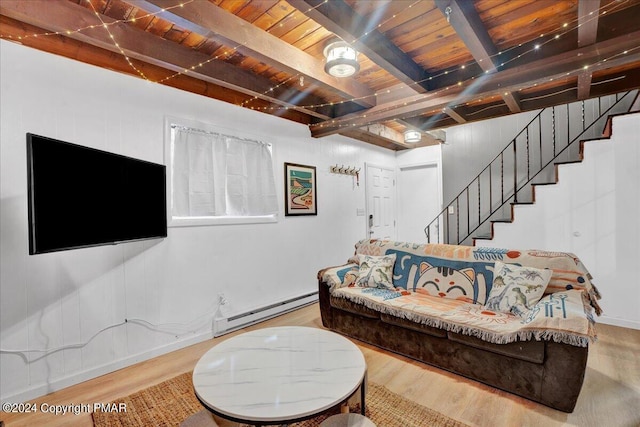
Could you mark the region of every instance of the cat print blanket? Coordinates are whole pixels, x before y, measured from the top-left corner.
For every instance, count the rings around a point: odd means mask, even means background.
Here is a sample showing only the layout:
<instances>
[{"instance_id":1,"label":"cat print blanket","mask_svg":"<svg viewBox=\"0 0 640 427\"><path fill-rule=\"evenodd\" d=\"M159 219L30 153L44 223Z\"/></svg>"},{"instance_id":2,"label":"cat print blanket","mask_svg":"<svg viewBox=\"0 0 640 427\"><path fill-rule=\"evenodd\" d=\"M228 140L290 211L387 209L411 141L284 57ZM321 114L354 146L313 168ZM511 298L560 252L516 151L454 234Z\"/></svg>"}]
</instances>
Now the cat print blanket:
<instances>
[{"instance_id":1,"label":"cat print blanket","mask_svg":"<svg viewBox=\"0 0 640 427\"><path fill-rule=\"evenodd\" d=\"M540 339L548 339L577 346L586 347L590 341L594 341L596 336L588 304L584 298L584 293L578 290L570 290L552 293L545 296L536 304L525 319L510 313L505 313L486 309L483 305L469 303L458 299L442 298L411 291L397 291L373 288L344 287L335 290L331 296L349 299L379 312L450 331L478 337L490 343L504 344L520 340Z\"/></svg>"},{"instance_id":2,"label":"cat print blanket","mask_svg":"<svg viewBox=\"0 0 640 427\"><path fill-rule=\"evenodd\" d=\"M593 311L600 316L601 311L597 301L601 296L591 281L592 277L575 254L534 250L517 250L437 244L416 244L383 240L362 240L356 244L356 251L347 265L325 270L322 279L331 286L332 295L358 302L378 311L448 330L478 337L493 343L507 343L522 339L549 339L585 347L589 341L595 339ZM552 269L553 273L542 298L524 318L509 314L486 309L484 305L492 287L495 261L522 266ZM393 269L393 289L362 288L354 286L359 272L358 255L384 256L394 254L396 259ZM424 285L440 283L438 296L424 294Z\"/></svg>"}]
</instances>

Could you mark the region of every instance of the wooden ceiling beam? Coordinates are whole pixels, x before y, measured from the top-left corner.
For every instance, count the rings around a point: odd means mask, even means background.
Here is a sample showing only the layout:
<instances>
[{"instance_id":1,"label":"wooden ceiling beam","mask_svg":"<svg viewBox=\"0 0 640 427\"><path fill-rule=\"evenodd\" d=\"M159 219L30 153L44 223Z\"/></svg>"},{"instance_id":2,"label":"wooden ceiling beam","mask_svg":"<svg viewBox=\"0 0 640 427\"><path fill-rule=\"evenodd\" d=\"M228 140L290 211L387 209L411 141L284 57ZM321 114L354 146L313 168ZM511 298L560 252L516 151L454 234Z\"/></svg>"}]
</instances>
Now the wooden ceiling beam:
<instances>
[{"instance_id":1,"label":"wooden ceiling beam","mask_svg":"<svg viewBox=\"0 0 640 427\"><path fill-rule=\"evenodd\" d=\"M467 122L467 120L451 108L451 107L448 106L443 108L443 113L444 113L456 121L457 123L462 124Z\"/></svg>"},{"instance_id":2,"label":"wooden ceiling beam","mask_svg":"<svg viewBox=\"0 0 640 427\"><path fill-rule=\"evenodd\" d=\"M588 69L583 72L579 74L577 82L577 99L580 100L588 99L590 95L592 80L592 72Z\"/></svg>"},{"instance_id":3,"label":"wooden ceiling beam","mask_svg":"<svg viewBox=\"0 0 640 427\"><path fill-rule=\"evenodd\" d=\"M613 68L640 61L640 54L637 50L637 41L640 37L640 31L636 31L598 43L591 46L577 49L501 71L432 93L422 94L400 100L378 105L361 113L353 114L311 126L312 136L320 137L340 132L346 126L363 126L372 123L410 117L477 99L515 91L538 84L548 83L552 79L563 78L570 74L582 72L587 63L591 72L609 68ZM630 51L626 54L621 53L626 50Z\"/></svg>"},{"instance_id":4,"label":"wooden ceiling beam","mask_svg":"<svg viewBox=\"0 0 640 427\"><path fill-rule=\"evenodd\" d=\"M122 23L109 26L113 39L102 26L102 21L90 10L68 1L56 2L45 0L16 1L4 0L0 4L0 14L52 32L58 32L67 37L119 54L121 53L114 41L122 48L129 57L179 73L206 81L245 94L248 98L255 97L325 120L332 117L330 107L320 108L316 111L295 106L287 100L303 98L311 104L322 104L323 100L311 94L293 90L284 86L271 90L274 84L269 80L219 60L212 60L209 56L194 51ZM106 16L100 16L104 22L109 23L115 21ZM86 28L82 31L66 33L67 29ZM193 65L203 64L192 69Z\"/></svg>"},{"instance_id":5,"label":"wooden ceiling beam","mask_svg":"<svg viewBox=\"0 0 640 427\"><path fill-rule=\"evenodd\" d=\"M404 134L393 129L385 125L379 123L375 123L364 127L360 129L360 130L384 139L389 141L398 146L404 149L408 148L412 148L413 144L409 144L404 141Z\"/></svg>"},{"instance_id":6,"label":"wooden ceiling beam","mask_svg":"<svg viewBox=\"0 0 640 427\"><path fill-rule=\"evenodd\" d=\"M408 86L402 83L389 87L379 92L377 97L378 103L386 103L396 101L419 94L419 92L414 89L414 86Z\"/></svg>"},{"instance_id":7,"label":"wooden ceiling beam","mask_svg":"<svg viewBox=\"0 0 640 427\"><path fill-rule=\"evenodd\" d=\"M351 45L366 56L372 61L402 82L421 93L431 90L428 83L429 74L408 55L374 27L378 24L356 13L344 0L332 0L328 2L324 0L288 0L288 3L313 20Z\"/></svg>"},{"instance_id":8,"label":"wooden ceiling beam","mask_svg":"<svg viewBox=\"0 0 640 427\"><path fill-rule=\"evenodd\" d=\"M319 85L331 90L339 92L341 96L369 108L377 103L373 90L353 79L339 79L325 73L323 61L315 58L305 52L208 1L198 1L187 3L182 7L169 10L165 8L177 5L177 0L126 0L129 4L167 20L184 29L198 34L206 38L214 39L245 55L294 75L302 75L316 81Z\"/></svg>"},{"instance_id":9,"label":"wooden ceiling beam","mask_svg":"<svg viewBox=\"0 0 640 427\"><path fill-rule=\"evenodd\" d=\"M595 43L597 39L597 31L599 19L599 13L600 1L582 1L578 3L578 46L582 47L591 45ZM578 100L587 99L590 94L592 75L591 71L587 70L578 76Z\"/></svg>"},{"instance_id":10,"label":"wooden ceiling beam","mask_svg":"<svg viewBox=\"0 0 640 427\"><path fill-rule=\"evenodd\" d=\"M498 51L485 26L475 9L473 2L466 0L435 0L435 4L447 19L449 23L454 29L476 61L483 71L488 72L496 71L497 68L494 59ZM509 93L501 95L511 112L521 112L521 106L515 97Z\"/></svg>"},{"instance_id":11,"label":"wooden ceiling beam","mask_svg":"<svg viewBox=\"0 0 640 427\"><path fill-rule=\"evenodd\" d=\"M517 95L512 92L508 91L507 92L503 92L501 95L506 104L511 112L513 113L517 113L522 111L519 99L518 99Z\"/></svg>"},{"instance_id":12,"label":"wooden ceiling beam","mask_svg":"<svg viewBox=\"0 0 640 427\"><path fill-rule=\"evenodd\" d=\"M416 147L416 144L408 144L403 141L399 141L393 138L389 138L384 134L377 133L376 129L369 130L367 126L362 128L348 129L340 132L341 135L356 139L364 142L397 151Z\"/></svg>"},{"instance_id":13,"label":"wooden ceiling beam","mask_svg":"<svg viewBox=\"0 0 640 427\"><path fill-rule=\"evenodd\" d=\"M582 1L578 2L578 46L582 47L591 45L595 43L597 39L597 32L599 20L599 16L600 0L592 0L590 1Z\"/></svg>"},{"instance_id":14,"label":"wooden ceiling beam","mask_svg":"<svg viewBox=\"0 0 640 427\"><path fill-rule=\"evenodd\" d=\"M446 94L440 93L436 95L428 94L423 94L421 98L417 99L413 103L405 102L394 102L386 104L380 104L360 114L352 114L339 119L335 119L319 123L311 127L311 132L313 137L321 137L342 132L345 128L352 127L365 126L369 124L404 118L414 117L431 110L440 110L458 99L458 94L452 90Z\"/></svg>"},{"instance_id":15,"label":"wooden ceiling beam","mask_svg":"<svg viewBox=\"0 0 640 427\"><path fill-rule=\"evenodd\" d=\"M498 52L493 42L479 16L475 10L473 2L453 0L435 0L435 4L447 19L449 23L463 42L476 61L484 71L492 71L496 69L493 57Z\"/></svg>"}]
</instances>

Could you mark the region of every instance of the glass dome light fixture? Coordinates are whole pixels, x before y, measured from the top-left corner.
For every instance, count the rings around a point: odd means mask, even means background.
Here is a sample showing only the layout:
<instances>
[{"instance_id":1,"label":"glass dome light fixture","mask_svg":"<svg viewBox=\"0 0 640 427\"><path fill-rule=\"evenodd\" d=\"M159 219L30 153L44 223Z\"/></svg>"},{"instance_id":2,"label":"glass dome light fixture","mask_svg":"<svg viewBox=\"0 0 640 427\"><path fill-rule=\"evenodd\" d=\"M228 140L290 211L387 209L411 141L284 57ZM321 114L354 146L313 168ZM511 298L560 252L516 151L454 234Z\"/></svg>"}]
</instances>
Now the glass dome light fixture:
<instances>
[{"instance_id":1,"label":"glass dome light fixture","mask_svg":"<svg viewBox=\"0 0 640 427\"><path fill-rule=\"evenodd\" d=\"M405 143L416 143L420 141L421 139L421 134L419 131L413 130L408 130L404 132L404 139Z\"/></svg>"},{"instance_id":2,"label":"glass dome light fixture","mask_svg":"<svg viewBox=\"0 0 640 427\"><path fill-rule=\"evenodd\" d=\"M358 72L360 68L357 58L358 52L347 43L340 40L329 43L324 49L323 53L326 59L325 67L324 68L325 72L333 76L342 78L351 76Z\"/></svg>"}]
</instances>

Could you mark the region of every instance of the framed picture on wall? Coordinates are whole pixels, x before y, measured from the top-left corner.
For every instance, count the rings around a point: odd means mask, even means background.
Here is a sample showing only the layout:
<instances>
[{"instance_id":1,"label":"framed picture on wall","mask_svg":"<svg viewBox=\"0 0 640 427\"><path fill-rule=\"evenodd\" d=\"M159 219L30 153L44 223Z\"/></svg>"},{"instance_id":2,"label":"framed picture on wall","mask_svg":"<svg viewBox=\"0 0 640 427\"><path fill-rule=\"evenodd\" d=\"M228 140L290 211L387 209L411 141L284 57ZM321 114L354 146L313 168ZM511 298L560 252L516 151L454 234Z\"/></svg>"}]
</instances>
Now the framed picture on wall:
<instances>
[{"instance_id":1,"label":"framed picture on wall","mask_svg":"<svg viewBox=\"0 0 640 427\"><path fill-rule=\"evenodd\" d=\"M317 215L317 199L316 176L316 167L290 163L285 163L285 216L310 215Z\"/></svg>"}]
</instances>

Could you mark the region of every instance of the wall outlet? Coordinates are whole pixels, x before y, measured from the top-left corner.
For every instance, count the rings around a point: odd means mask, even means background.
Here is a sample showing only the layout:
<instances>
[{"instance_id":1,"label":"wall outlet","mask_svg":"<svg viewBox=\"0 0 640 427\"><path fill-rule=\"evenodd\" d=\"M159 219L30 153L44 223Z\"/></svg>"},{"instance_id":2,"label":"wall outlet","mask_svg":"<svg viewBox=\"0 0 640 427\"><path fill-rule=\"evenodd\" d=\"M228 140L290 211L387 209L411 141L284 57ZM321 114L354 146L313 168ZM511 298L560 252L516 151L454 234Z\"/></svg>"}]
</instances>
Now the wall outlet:
<instances>
[{"instance_id":1,"label":"wall outlet","mask_svg":"<svg viewBox=\"0 0 640 427\"><path fill-rule=\"evenodd\" d=\"M221 305L226 305L228 302L226 298L224 293L218 293L218 304Z\"/></svg>"},{"instance_id":2,"label":"wall outlet","mask_svg":"<svg viewBox=\"0 0 640 427\"><path fill-rule=\"evenodd\" d=\"M448 214L452 215L453 213L454 215L455 211L454 206L448 206Z\"/></svg>"}]
</instances>

